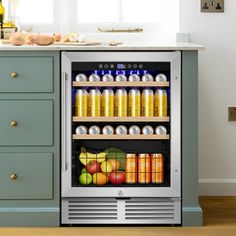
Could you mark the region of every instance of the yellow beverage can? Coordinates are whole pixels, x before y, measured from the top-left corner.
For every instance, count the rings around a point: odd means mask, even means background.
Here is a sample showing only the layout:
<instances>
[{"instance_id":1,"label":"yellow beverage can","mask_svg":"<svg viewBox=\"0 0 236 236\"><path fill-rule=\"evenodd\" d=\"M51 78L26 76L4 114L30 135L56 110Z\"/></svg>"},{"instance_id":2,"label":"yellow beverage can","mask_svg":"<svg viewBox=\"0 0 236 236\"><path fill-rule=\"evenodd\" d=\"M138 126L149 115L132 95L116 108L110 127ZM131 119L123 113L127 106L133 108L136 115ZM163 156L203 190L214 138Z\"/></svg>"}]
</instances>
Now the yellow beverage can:
<instances>
[{"instance_id":1,"label":"yellow beverage can","mask_svg":"<svg viewBox=\"0 0 236 236\"><path fill-rule=\"evenodd\" d=\"M128 115L132 117L140 117L141 113L141 98L140 91L137 89L131 89L129 93L128 100Z\"/></svg>"},{"instance_id":2,"label":"yellow beverage can","mask_svg":"<svg viewBox=\"0 0 236 236\"><path fill-rule=\"evenodd\" d=\"M167 115L167 108L168 98L166 90L164 90L158 89L155 94L155 116L162 117L166 117Z\"/></svg>"},{"instance_id":3,"label":"yellow beverage can","mask_svg":"<svg viewBox=\"0 0 236 236\"><path fill-rule=\"evenodd\" d=\"M103 89L102 98L102 112L101 110L102 116L107 117L113 117L114 115L114 93L112 89L105 89L104 91Z\"/></svg>"},{"instance_id":4,"label":"yellow beverage can","mask_svg":"<svg viewBox=\"0 0 236 236\"><path fill-rule=\"evenodd\" d=\"M142 95L142 116L147 117L153 117L154 115L154 94L152 90L150 89L144 89Z\"/></svg>"},{"instance_id":5,"label":"yellow beverage can","mask_svg":"<svg viewBox=\"0 0 236 236\"><path fill-rule=\"evenodd\" d=\"M87 114L88 108L88 94L86 90L82 89L78 89L76 92L75 101L75 116L81 117L85 117L89 114Z\"/></svg>"},{"instance_id":6,"label":"yellow beverage can","mask_svg":"<svg viewBox=\"0 0 236 236\"><path fill-rule=\"evenodd\" d=\"M122 117L127 117L127 93L125 89L119 89L116 91L115 98L115 116Z\"/></svg>"},{"instance_id":7,"label":"yellow beverage can","mask_svg":"<svg viewBox=\"0 0 236 236\"><path fill-rule=\"evenodd\" d=\"M101 115L101 92L97 89L91 89L88 98L88 116L95 117L100 117Z\"/></svg>"}]
</instances>

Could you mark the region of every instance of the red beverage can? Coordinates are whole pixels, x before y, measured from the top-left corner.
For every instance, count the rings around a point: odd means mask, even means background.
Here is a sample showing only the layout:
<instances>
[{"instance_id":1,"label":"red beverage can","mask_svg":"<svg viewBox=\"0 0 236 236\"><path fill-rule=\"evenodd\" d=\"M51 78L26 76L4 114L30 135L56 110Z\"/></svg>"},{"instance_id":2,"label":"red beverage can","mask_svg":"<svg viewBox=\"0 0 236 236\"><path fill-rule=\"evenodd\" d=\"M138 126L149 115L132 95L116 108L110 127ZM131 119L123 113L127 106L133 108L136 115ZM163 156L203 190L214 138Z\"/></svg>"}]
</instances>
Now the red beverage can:
<instances>
[{"instance_id":1,"label":"red beverage can","mask_svg":"<svg viewBox=\"0 0 236 236\"><path fill-rule=\"evenodd\" d=\"M151 159L149 154L139 154L138 157L138 183L143 184L149 184L151 181Z\"/></svg>"},{"instance_id":2,"label":"red beverage can","mask_svg":"<svg viewBox=\"0 0 236 236\"><path fill-rule=\"evenodd\" d=\"M160 184L164 182L164 158L163 154L151 154L151 182L155 184Z\"/></svg>"}]
</instances>

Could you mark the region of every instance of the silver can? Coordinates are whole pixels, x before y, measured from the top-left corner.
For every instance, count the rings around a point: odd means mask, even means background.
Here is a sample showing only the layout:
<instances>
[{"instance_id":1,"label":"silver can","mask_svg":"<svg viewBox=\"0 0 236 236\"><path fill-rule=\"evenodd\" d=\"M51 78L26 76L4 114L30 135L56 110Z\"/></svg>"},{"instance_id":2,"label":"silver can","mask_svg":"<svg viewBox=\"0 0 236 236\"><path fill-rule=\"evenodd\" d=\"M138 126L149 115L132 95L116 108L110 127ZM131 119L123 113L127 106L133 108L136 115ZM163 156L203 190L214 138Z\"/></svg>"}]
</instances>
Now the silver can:
<instances>
[{"instance_id":1,"label":"silver can","mask_svg":"<svg viewBox=\"0 0 236 236\"><path fill-rule=\"evenodd\" d=\"M138 126L134 125L130 127L129 130L129 134L132 135L139 135L141 132L141 130Z\"/></svg>"},{"instance_id":2,"label":"silver can","mask_svg":"<svg viewBox=\"0 0 236 236\"><path fill-rule=\"evenodd\" d=\"M115 79L117 83L118 82L126 82L127 81L127 77L123 74L118 74L120 75L117 75Z\"/></svg>"},{"instance_id":3,"label":"silver can","mask_svg":"<svg viewBox=\"0 0 236 236\"><path fill-rule=\"evenodd\" d=\"M91 126L89 129L89 134L92 135L97 135L101 134L101 130L100 127L93 125L95 126Z\"/></svg>"},{"instance_id":4,"label":"silver can","mask_svg":"<svg viewBox=\"0 0 236 236\"><path fill-rule=\"evenodd\" d=\"M114 128L111 126L108 125L104 127L102 131L103 134L106 135L113 135L114 133Z\"/></svg>"},{"instance_id":5,"label":"silver can","mask_svg":"<svg viewBox=\"0 0 236 236\"><path fill-rule=\"evenodd\" d=\"M154 130L153 127L149 126L145 126L144 128L143 126L142 133L142 134L147 135L153 135L154 134Z\"/></svg>"},{"instance_id":6,"label":"silver can","mask_svg":"<svg viewBox=\"0 0 236 236\"><path fill-rule=\"evenodd\" d=\"M113 82L114 80L114 79L113 75L109 74L105 74L102 78L102 81L105 82Z\"/></svg>"},{"instance_id":7,"label":"silver can","mask_svg":"<svg viewBox=\"0 0 236 236\"><path fill-rule=\"evenodd\" d=\"M155 81L158 82L166 82L167 80L167 76L164 74L159 74L155 77Z\"/></svg>"},{"instance_id":8,"label":"silver can","mask_svg":"<svg viewBox=\"0 0 236 236\"><path fill-rule=\"evenodd\" d=\"M77 127L75 132L77 133L75 134L82 135L86 135L88 131L87 127L83 126L79 126Z\"/></svg>"},{"instance_id":9,"label":"silver can","mask_svg":"<svg viewBox=\"0 0 236 236\"><path fill-rule=\"evenodd\" d=\"M153 82L154 80L153 76L150 74L144 74L142 77L142 81L145 82Z\"/></svg>"},{"instance_id":10,"label":"silver can","mask_svg":"<svg viewBox=\"0 0 236 236\"><path fill-rule=\"evenodd\" d=\"M91 74L89 77L89 81L92 82L100 82L101 80L100 76L96 74Z\"/></svg>"},{"instance_id":11,"label":"silver can","mask_svg":"<svg viewBox=\"0 0 236 236\"><path fill-rule=\"evenodd\" d=\"M158 135L166 135L167 133L167 129L163 126L157 126L155 130L155 133Z\"/></svg>"},{"instance_id":12,"label":"silver can","mask_svg":"<svg viewBox=\"0 0 236 236\"><path fill-rule=\"evenodd\" d=\"M77 82L86 82L87 80L87 76L84 74L78 74L75 79Z\"/></svg>"},{"instance_id":13,"label":"silver can","mask_svg":"<svg viewBox=\"0 0 236 236\"><path fill-rule=\"evenodd\" d=\"M127 127L123 125L121 125L117 127L116 130L116 134L119 135L126 135L128 132Z\"/></svg>"},{"instance_id":14,"label":"silver can","mask_svg":"<svg viewBox=\"0 0 236 236\"><path fill-rule=\"evenodd\" d=\"M133 74L129 76L129 81L132 82L139 82L140 80L140 76L136 74Z\"/></svg>"}]
</instances>

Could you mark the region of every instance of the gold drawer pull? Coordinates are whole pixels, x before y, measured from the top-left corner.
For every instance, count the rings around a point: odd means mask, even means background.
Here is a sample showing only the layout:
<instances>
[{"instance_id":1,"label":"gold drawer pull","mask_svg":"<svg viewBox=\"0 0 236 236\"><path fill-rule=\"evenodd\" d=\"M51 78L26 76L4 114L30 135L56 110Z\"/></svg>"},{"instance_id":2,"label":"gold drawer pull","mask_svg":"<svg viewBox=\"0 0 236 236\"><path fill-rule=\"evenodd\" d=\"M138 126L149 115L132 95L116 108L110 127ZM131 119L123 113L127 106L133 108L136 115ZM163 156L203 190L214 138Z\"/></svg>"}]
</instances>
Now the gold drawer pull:
<instances>
[{"instance_id":1,"label":"gold drawer pull","mask_svg":"<svg viewBox=\"0 0 236 236\"><path fill-rule=\"evenodd\" d=\"M11 127L15 128L17 125L17 121L11 121L10 124Z\"/></svg>"},{"instance_id":2,"label":"gold drawer pull","mask_svg":"<svg viewBox=\"0 0 236 236\"><path fill-rule=\"evenodd\" d=\"M11 180L13 181L17 179L17 175L16 174L12 174L10 177Z\"/></svg>"},{"instance_id":3,"label":"gold drawer pull","mask_svg":"<svg viewBox=\"0 0 236 236\"><path fill-rule=\"evenodd\" d=\"M16 79L17 78L17 74L18 73L14 72L11 74L12 79Z\"/></svg>"}]
</instances>

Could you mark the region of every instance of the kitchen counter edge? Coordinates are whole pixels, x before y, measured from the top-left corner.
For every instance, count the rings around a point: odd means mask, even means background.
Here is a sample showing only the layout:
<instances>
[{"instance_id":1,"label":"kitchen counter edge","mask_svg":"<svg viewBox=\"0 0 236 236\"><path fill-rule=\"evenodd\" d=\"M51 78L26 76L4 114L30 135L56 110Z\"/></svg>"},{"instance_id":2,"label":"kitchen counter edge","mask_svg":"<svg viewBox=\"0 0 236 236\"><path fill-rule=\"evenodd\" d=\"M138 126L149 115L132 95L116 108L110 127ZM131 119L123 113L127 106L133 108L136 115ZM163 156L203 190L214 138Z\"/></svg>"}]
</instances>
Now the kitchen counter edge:
<instances>
[{"instance_id":1,"label":"kitchen counter edge","mask_svg":"<svg viewBox=\"0 0 236 236\"><path fill-rule=\"evenodd\" d=\"M16 46L5 44L1 44L0 47L0 51L64 51L62 50L71 51L92 51L96 50L101 51L118 51L122 50L133 51L157 51L164 50L162 51L175 50L184 50L188 51L195 50L203 50L205 46L189 43L175 43L177 44L155 45L150 45L146 46L140 45L130 45L108 46L104 45L98 46L78 46L60 45L38 46L25 45L23 46Z\"/></svg>"}]
</instances>

